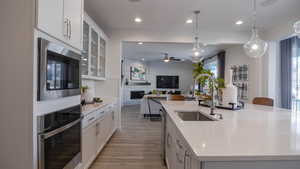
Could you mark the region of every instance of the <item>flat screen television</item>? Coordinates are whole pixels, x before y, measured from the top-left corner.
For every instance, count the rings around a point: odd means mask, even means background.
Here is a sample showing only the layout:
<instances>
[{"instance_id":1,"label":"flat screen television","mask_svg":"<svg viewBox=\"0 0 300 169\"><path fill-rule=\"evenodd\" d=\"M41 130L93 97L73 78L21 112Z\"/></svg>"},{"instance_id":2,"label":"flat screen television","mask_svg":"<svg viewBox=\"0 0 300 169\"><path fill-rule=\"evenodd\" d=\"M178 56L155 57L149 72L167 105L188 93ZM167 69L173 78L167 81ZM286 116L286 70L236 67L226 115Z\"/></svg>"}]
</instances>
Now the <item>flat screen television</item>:
<instances>
[{"instance_id":1,"label":"flat screen television","mask_svg":"<svg viewBox=\"0 0 300 169\"><path fill-rule=\"evenodd\" d=\"M156 86L157 88L166 89L178 89L179 87L179 76L166 76L158 75L160 76L156 76Z\"/></svg>"}]
</instances>

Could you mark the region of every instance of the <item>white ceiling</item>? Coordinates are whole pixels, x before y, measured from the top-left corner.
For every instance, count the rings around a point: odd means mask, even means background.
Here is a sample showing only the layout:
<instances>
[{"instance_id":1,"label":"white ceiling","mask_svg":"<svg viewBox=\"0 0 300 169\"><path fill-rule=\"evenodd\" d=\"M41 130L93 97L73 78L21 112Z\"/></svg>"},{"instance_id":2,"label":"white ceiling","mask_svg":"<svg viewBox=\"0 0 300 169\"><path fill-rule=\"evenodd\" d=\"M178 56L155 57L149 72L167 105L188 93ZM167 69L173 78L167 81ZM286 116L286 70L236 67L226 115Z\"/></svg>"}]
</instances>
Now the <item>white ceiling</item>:
<instances>
[{"instance_id":1,"label":"white ceiling","mask_svg":"<svg viewBox=\"0 0 300 169\"><path fill-rule=\"evenodd\" d=\"M190 60L192 55L192 51L193 45L189 43L145 43L141 45L140 45L136 42L124 42L122 48L122 54L124 58L135 59L140 60L143 58L147 61L160 61L164 57L163 53L168 53L170 57L180 58L181 59ZM233 45L209 45L205 47L205 52L203 56L209 56L213 55L222 50L224 50L232 46Z\"/></svg>"},{"instance_id":2,"label":"white ceiling","mask_svg":"<svg viewBox=\"0 0 300 169\"><path fill-rule=\"evenodd\" d=\"M192 25L185 24L185 20L193 16L193 11L199 9L201 10L200 23L202 31L207 30L219 32L228 30L241 31L249 30L250 26L251 0L85 0L85 7L87 11L105 31L109 32L114 29L133 30L157 30L168 33L174 31L178 34L192 31ZM259 7L258 8L258 24L265 30L271 29L275 26L286 23L286 22L291 20L300 19L300 0L258 0ZM239 27L234 24L239 18L245 21L244 25ZM142 18L143 22L139 24L133 22L134 17L138 17L137 16Z\"/></svg>"}]
</instances>

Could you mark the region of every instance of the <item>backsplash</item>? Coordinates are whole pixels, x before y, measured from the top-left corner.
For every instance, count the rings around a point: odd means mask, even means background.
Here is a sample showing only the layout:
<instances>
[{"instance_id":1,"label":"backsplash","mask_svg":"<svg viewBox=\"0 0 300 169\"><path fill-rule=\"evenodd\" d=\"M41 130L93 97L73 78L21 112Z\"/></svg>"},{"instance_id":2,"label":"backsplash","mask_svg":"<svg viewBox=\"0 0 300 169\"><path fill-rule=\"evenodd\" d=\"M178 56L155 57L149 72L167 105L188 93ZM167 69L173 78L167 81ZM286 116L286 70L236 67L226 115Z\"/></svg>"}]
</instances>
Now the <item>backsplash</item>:
<instances>
[{"instance_id":1,"label":"backsplash","mask_svg":"<svg viewBox=\"0 0 300 169\"><path fill-rule=\"evenodd\" d=\"M89 91L92 95L92 97L95 97L96 89L95 85L96 87L96 82L93 80L84 80L86 79L82 80L82 86L88 86L89 90L88 88Z\"/></svg>"}]
</instances>

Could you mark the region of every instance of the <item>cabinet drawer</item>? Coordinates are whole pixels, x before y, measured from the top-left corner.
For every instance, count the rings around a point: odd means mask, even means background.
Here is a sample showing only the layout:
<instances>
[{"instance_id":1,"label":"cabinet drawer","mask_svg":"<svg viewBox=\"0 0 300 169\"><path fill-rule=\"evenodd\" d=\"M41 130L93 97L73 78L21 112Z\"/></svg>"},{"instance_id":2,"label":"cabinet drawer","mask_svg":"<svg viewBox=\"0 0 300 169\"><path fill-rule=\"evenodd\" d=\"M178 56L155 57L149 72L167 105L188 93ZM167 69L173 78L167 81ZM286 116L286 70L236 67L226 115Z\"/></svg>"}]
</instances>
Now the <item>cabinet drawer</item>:
<instances>
[{"instance_id":1,"label":"cabinet drawer","mask_svg":"<svg viewBox=\"0 0 300 169\"><path fill-rule=\"evenodd\" d=\"M85 116L82 122L82 128L84 128L88 127L88 126L96 121L98 117L98 112L96 111L93 112Z\"/></svg>"},{"instance_id":2,"label":"cabinet drawer","mask_svg":"<svg viewBox=\"0 0 300 169\"><path fill-rule=\"evenodd\" d=\"M96 117L98 119L103 119L104 117L104 116L106 109L104 108L102 108L96 111L97 114Z\"/></svg>"}]
</instances>

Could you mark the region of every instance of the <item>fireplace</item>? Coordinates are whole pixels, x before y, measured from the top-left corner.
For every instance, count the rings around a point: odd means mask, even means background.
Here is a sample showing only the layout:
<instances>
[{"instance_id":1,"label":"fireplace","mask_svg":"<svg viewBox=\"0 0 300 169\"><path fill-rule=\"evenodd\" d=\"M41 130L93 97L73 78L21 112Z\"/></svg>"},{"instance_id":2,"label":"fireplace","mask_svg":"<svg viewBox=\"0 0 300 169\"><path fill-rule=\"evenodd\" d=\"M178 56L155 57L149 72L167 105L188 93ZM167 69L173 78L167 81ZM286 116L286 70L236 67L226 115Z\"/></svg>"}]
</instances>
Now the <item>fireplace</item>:
<instances>
[{"instance_id":1,"label":"fireplace","mask_svg":"<svg viewBox=\"0 0 300 169\"><path fill-rule=\"evenodd\" d=\"M130 99L134 100L141 99L142 99L145 94L145 91L131 91L130 95Z\"/></svg>"}]
</instances>

